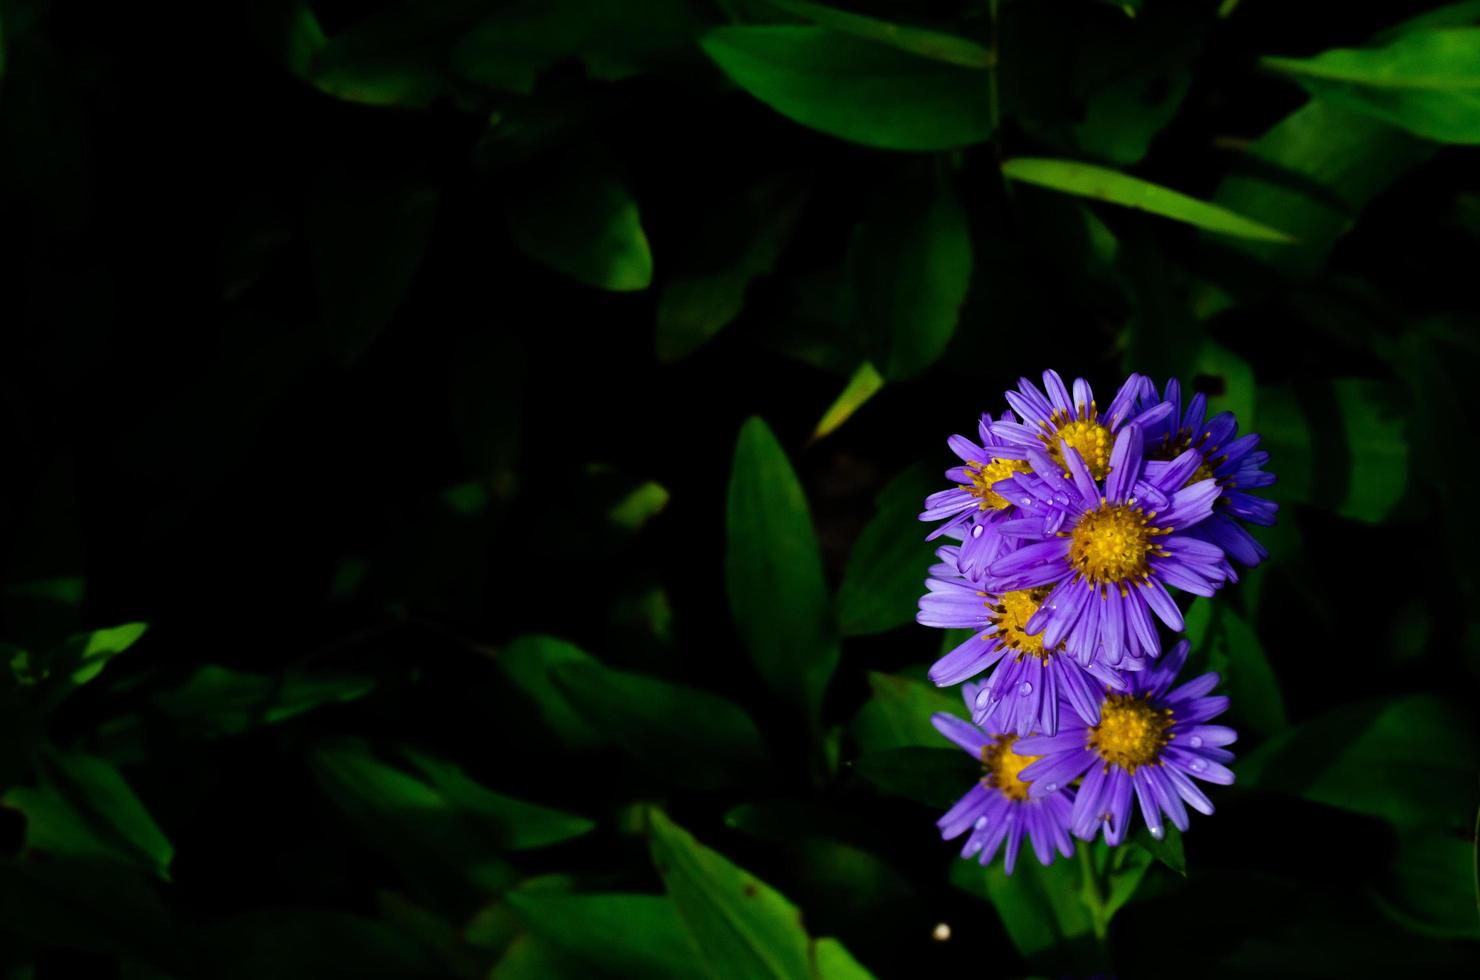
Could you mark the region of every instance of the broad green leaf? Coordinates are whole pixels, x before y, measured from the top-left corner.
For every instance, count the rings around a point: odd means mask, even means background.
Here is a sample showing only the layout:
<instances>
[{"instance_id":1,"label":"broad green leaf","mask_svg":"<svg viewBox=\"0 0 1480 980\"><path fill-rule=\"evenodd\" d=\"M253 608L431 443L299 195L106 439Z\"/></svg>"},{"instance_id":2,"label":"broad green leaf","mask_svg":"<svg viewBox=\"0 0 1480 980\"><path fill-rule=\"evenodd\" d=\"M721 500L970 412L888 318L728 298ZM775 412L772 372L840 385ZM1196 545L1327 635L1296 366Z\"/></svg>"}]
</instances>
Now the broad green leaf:
<instances>
[{"instance_id":1,"label":"broad green leaf","mask_svg":"<svg viewBox=\"0 0 1480 980\"><path fill-rule=\"evenodd\" d=\"M1438 938L1480 940L1480 910L1477 906L1476 876L1473 864L1476 844L1458 834L1409 829L1400 834L1398 848L1391 865L1387 885L1380 891L1379 906L1405 928Z\"/></svg>"},{"instance_id":2,"label":"broad green leaf","mask_svg":"<svg viewBox=\"0 0 1480 980\"><path fill-rule=\"evenodd\" d=\"M1079 967L1079 972L1096 961L1093 946L1093 920L1081 896L1082 881L1079 861L1059 859L1045 868L1029 855L1021 855L1012 876L1005 875L1000 857L984 868L969 860L953 860L949 876L953 884L988 900L994 907L1015 949L1030 962ZM1076 842L1077 847L1091 846Z\"/></svg>"},{"instance_id":3,"label":"broad green leaf","mask_svg":"<svg viewBox=\"0 0 1480 980\"><path fill-rule=\"evenodd\" d=\"M806 0L766 0L770 5L834 31L891 46L912 54L968 68L989 69L994 60L990 50L975 42L953 35L923 28L897 24Z\"/></svg>"},{"instance_id":4,"label":"broad green leaf","mask_svg":"<svg viewBox=\"0 0 1480 980\"><path fill-rule=\"evenodd\" d=\"M651 857L684 923L708 975L718 980L756 980L760 978L799 980L811 977L811 942L803 928L799 910L782 895L694 839L688 832L672 823L660 810L649 810Z\"/></svg>"},{"instance_id":5,"label":"broad green leaf","mask_svg":"<svg viewBox=\"0 0 1480 980\"><path fill-rule=\"evenodd\" d=\"M1398 825L1468 829L1473 815L1474 772L1480 761L1471 720L1439 698L1427 695L1409 695L1344 706L1275 736L1238 762L1239 783L1293 794L1331 806L1379 817Z\"/></svg>"},{"instance_id":6,"label":"broad green leaf","mask_svg":"<svg viewBox=\"0 0 1480 980\"><path fill-rule=\"evenodd\" d=\"M302 75L320 91L351 102L379 106L424 107L443 95L448 87L448 50L466 28L465 3L410 2L397 5L373 14L316 46Z\"/></svg>"},{"instance_id":7,"label":"broad green leaf","mask_svg":"<svg viewBox=\"0 0 1480 980\"><path fill-rule=\"evenodd\" d=\"M469 777L455 764L403 746L401 753L446 800L464 812L499 847L513 851L520 851L544 847L584 835L596 825L589 819L493 792Z\"/></svg>"},{"instance_id":8,"label":"broad green leaf","mask_svg":"<svg viewBox=\"0 0 1480 980\"><path fill-rule=\"evenodd\" d=\"M1231 700L1228 722L1245 735L1269 736L1285 728L1287 723L1283 697L1277 678L1268 661L1255 630L1225 602L1200 597L1188 608L1186 616L1187 636L1192 645L1192 658L1199 672L1213 671L1222 675L1224 688Z\"/></svg>"},{"instance_id":9,"label":"broad green leaf","mask_svg":"<svg viewBox=\"0 0 1480 980\"><path fill-rule=\"evenodd\" d=\"M934 179L908 181L880 192L854 239L851 257L862 325L870 351L870 360L888 381L909 379L929 367L944 351L954 333L970 283L973 263L971 242L964 212L946 177L937 175Z\"/></svg>"},{"instance_id":10,"label":"broad green leaf","mask_svg":"<svg viewBox=\"0 0 1480 980\"><path fill-rule=\"evenodd\" d=\"M1187 873L1186 860L1180 831L1174 826L1166 824L1164 837L1159 840L1152 836L1143 824L1138 824L1130 840L1179 875L1186 877Z\"/></svg>"},{"instance_id":11,"label":"broad green leaf","mask_svg":"<svg viewBox=\"0 0 1480 980\"><path fill-rule=\"evenodd\" d=\"M615 175L604 165L599 153L584 150L567 152L528 171L518 187L506 197L505 208L508 229L516 244L528 255L586 285L617 292L645 290L652 281L653 261L636 202Z\"/></svg>"},{"instance_id":12,"label":"broad green leaf","mask_svg":"<svg viewBox=\"0 0 1480 980\"><path fill-rule=\"evenodd\" d=\"M40 758L40 787L14 787L4 796L4 804L20 811L26 816L26 848L66 858L114 862L137 867L169 881L174 847L120 773L109 762L94 756L46 748Z\"/></svg>"},{"instance_id":13,"label":"broad green leaf","mask_svg":"<svg viewBox=\"0 0 1480 980\"><path fill-rule=\"evenodd\" d=\"M939 481L932 479L923 466L913 466L894 477L877 495L875 514L859 536L849 557L837 598L839 628L844 636L866 635L884 632L912 622L923 588L925 572L932 560L935 544L924 540L927 528L917 519L925 498Z\"/></svg>"},{"instance_id":14,"label":"broad green leaf","mask_svg":"<svg viewBox=\"0 0 1480 980\"><path fill-rule=\"evenodd\" d=\"M752 417L742 426L734 457L727 499L726 585L733 618L754 663L771 687L791 699L815 723L823 694L840 655L816 537L803 490L780 444L762 419Z\"/></svg>"},{"instance_id":15,"label":"broad green leaf","mask_svg":"<svg viewBox=\"0 0 1480 980\"><path fill-rule=\"evenodd\" d=\"M307 230L329 350L344 364L357 360L393 319L416 274L429 241L440 194L431 187L375 184L327 179L321 183L309 207Z\"/></svg>"},{"instance_id":16,"label":"broad green leaf","mask_svg":"<svg viewBox=\"0 0 1480 980\"><path fill-rule=\"evenodd\" d=\"M351 675L311 675L293 671L275 676L237 672L218 665L206 665L199 668L183 686L154 697L154 704L166 714L205 735L237 734L254 727L275 724L327 704L354 701L368 694L376 686L373 678Z\"/></svg>"},{"instance_id":17,"label":"broad green leaf","mask_svg":"<svg viewBox=\"0 0 1480 980\"><path fill-rule=\"evenodd\" d=\"M869 672L868 677L872 695L853 719L851 732L862 753L870 753L911 746L939 749L946 744L929 719L935 712L943 712L969 718L958 689L943 690L924 680L906 676Z\"/></svg>"},{"instance_id":18,"label":"broad green leaf","mask_svg":"<svg viewBox=\"0 0 1480 980\"><path fill-rule=\"evenodd\" d=\"M742 195L719 206L707 218L698 242L675 260L681 271L663 287L658 306L655 336L655 351L660 362L671 363L691 354L741 314L750 283L771 271L791 237L805 198L791 181L771 181L749 189Z\"/></svg>"},{"instance_id":19,"label":"broad green leaf","mask_svg":"<svg viewBox=\"0 0 1480 980\"><path fill-rule=\"evenodd\" d=\"M568 747L578 750L589 749L610 742L609 738L586 720L555 685L552 675L553 669L566 664L596 664L591 656L572 644L553 637L541 635L527 635L518 638L492 656L516 687L534 703L543 721Z\"/></svg>"},{"instance_id":20,"label":"broad green leaf","mask_svg":"<svg viewBox=\"0 0 1480 980\"><path fill-rule=\"evenodd\" d=\"M873 752L863 755L854 762L855 770L882 792L903 797L943 810L952 805L981 778L980 765L957 748L902 747Z\"/></svg>"},{"instance_id":21,"label":"broad green leaf","mask_svg":"<svg viewBox=\"0 0 1480 980\"><path fill-rule=\"evenodd\" d=\"M616 670L594 663L565 663L552 668L556 686L581 716L653 770L686 784L707 789L718 788L733 781L758 778L764 768L765 751L760 731L745 712L720 696L655 678Z\"/></svg>"},{"instance_id":22,"label":"broad green leaf","mask_svg":"<svg viewBox=\"0 0 1480 980\"><path fill-rule=\"evenodd\" d=\"M1328 508L1345 517L1368 523L1378 523L1390 516L1404 496L1409 482L1409 454L1402 404L1393 385L1359 379L1336 379L1322 384L1262 389L1259 395L1261 445L1271 453L1271 468L1280 478L1268 493L1276 499Z\"/></svg>"},{"instance_id":23,"label":"broad green leaf","mask_svg":"<svg viewBox=\"0 0 1480 980\"><path fill-rule=\"evenodd\" d=\"M1067 193L1144 211L1224 235L1267 241L1292 242L1291 235L1217 205L1191 197L1150 182L1095 165L1067 160L1019 157L1002 163L1002 173L1009 178Z\"/></svg>"},{"instance_id":24,"label":"broad green leaf","mask_svg":"<svg viewBox=\"0 0 1480 980\"><path fill-rule=\"evenodd\" d=\"M1448 27L1406 32L1382 48L1336 49L1308 59L1269 57L1262 60L1263 66L1292 78L1316 96L1402 128L1421 137L1449 143L1480 144L1480 27Z\"/></svg>"},{"instance_id":25,"label":"broad green leaf","mask_svg":"<svg viewBox=\"0 0 1480 980\"><path fill-rule=\"evenodd\" d=\"M1192 389L1204 391L1208 397L1208 408L1210 415L1231 410L1239 422L1239 435L1258 430L1256 414L1256 387L1252 368L1244 358L1209 338L1203 344L1191 366L1190 377L1183 379L1184 391L1188 391L1187 381L1193 382Z\"/></svg>"},{"instance_id":26,"label":"broad green leaf","mask_svg":"<svg viewBox=\"0 0 1480 980\"><path fill-rule=\"evenodd\" d=\"M1244 149L1213 197L1214 203L1261 222L1275 223L1295 237L1294 244L1223 238L1220 243L1296 276L1309 276L1319 270L1333 244L1352 227L1365 206L1404 173L1433 156L1435 147L1383 122L1317 98L1291 113Z\"/></svg>"},{"instance_id":27,"label":"broad green leaf","mask_svg":"<svg viewBox=\"0 0 1480 980\"><path fill-rule=\"evenodd\" d=\"M864 361L853 372L843 390L824 413L813 432L812 439L816 441L830 434L842 425L865 403L884 386L884 379L870 361Z\"/></svg>"},{"instance_id":28,"label":"broad green leaf","mask_svg":"<svg viewBox=\"0 0 1480 980\"><path fill-rule=\"evenodd\" d=\"M991 135L992 123L987 84L976 71L917 57L882 45L812 26L726 26L709 31L700 41L705 52L736 84L787 118L835 137L886 149L931 151L957 148L984 141Z\"/></svg>"},{"instance_id":29,"label":"broad green leaf","mask_svg":"<svg viewBox=\"0 0 1480 980\"><path fill-rule=\"evenodd\" d=\"M633 894L560 894L515 890L508 893L507 902L531 933L552 947L579 960L601 975L686 978L701 972L697 954L673 901L664 896Z\"/></svg>"},{"instance_id":30,"label":"broad green leaf","mask_svg":"<svg viewBox=\"0 0 1480 980\"><path fill-rule=\"evenodd\" d=\"M97 630L71 637L36 662L40 666L31 672L34 680L48 679L48 698L53 704L75 689L94 679L112 659L132 647L147 631L148 623L129 623L115 627Z\"/></svg>"},{"instance_id":31,"label":"broad green leaf","mask_svg":"<svg viewBox=\"0 0 1480 980\"><path fill-rule=\"evenodd\" d=\"M821 938L814 942L815 974L819 980L872 980L873 975L859 963L839 940L832 938Z\"/></svg>"},{"instance_id":32,"label":"broad green leaf","mask_svg":"<svg viewBox=\"0 0 1480 980\"><path fill-rule=\"evenodd\" d=\"M309 765L323 792L350 820L365 843L386 855L428 900L460 903L482 894L499 893L514 880L515 872L498 857L493 839L481 831L476 821L433 786L376 758L362 742L346 740L319 745L309 754Z\"/></svg>"}]
</instances>

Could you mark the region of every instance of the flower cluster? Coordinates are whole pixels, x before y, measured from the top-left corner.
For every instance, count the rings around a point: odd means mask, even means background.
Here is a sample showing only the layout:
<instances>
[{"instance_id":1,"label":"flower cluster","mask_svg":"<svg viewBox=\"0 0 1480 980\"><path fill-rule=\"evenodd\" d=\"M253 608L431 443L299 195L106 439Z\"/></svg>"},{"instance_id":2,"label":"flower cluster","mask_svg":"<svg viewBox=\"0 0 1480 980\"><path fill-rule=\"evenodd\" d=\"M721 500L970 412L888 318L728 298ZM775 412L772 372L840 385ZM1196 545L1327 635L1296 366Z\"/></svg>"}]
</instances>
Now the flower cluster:
<instances>
[{"instance_id":1,"label":"flower cluster","mask_svg":"<svg viewBox=\"0 0 1480 980\"><path fill-rule=\"evenodd\" d=\"M1238 577L1234 565L1256 566L1267 554L1244 526L1273 524L1277 505L1251 493L1274 482L1256 434L1241 435L1231 412L1208 417L1206 399L1200 392L1185 401L1175 379L1159 392L1149 378L1132 374L1103 411L1084 379L1067 388L1057 373L1046 371L1042 389L1025 379L1005 395L1010 411L980 417L976 439L952 435L948 444L961 463L945 472L954 487L928 496L921 521L943 521L928 536L943 540L919 605L918 622L932 627L972 630L971 636L933 665L928 676L939 686L959 685L989 671L984 681L964 684L962 691L972 722L945 713L934 716L936 729L981 762L982 779L938 823L945 839L967 834L962 854L987 864L1000 849L1010 874L1024 835L1043 865L1073 852L1072 837L1119 845L1131 826L1133 796L1152 836L1163 837L1164 819L1185 830L1188 807L1211 814L1213 805L1195 781L1231 784L1233 729L1207 723L1227 709L1228 698L1210 695L1220 678L1210 673L1173 686L1189 650L1184 639L1164 655L1158 624L1175 634L1185 627L1174 593L1210 596Z\"/></svg>"}]
</instances>

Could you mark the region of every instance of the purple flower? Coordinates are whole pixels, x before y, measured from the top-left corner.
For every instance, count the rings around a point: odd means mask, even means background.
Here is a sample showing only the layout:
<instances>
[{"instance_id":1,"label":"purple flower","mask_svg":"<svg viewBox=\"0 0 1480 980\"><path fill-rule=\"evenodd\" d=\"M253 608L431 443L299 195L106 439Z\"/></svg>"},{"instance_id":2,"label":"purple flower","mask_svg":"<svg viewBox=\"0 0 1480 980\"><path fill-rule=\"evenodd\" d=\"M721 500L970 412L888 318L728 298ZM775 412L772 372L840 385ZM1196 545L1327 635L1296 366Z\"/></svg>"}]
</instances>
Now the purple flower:
<instances>
[{"instance_id":1,"label":"purple flower","mask_svg":"<svg viewBox=\"0 0 1480 980\"><path fill-rule=\"evenodd\" d=\"M1238 424L1232 413L1224 412L1208 420L1206 398L1201 392L1193 395L1183 410L1179 383L1174 379L1167 381L1163 403L1170 403L1175 410L1145 429L1148 456L1147 473L1152 476L1187 449L1197 450L1202 462L1189 480L1215 478L1222 491L1207 519L1190 530L1190 534L1219 546L1228 556L1246 566L1256 566L1268 556L1262 545L1241 525L1240 521L1262 526L1274 525L1278 504L1246 492L1274 484L1275 476L1262 470L1269 453L1257 449L1259 436L1252 433L1237 437ZM1154 390L1146 401L1154 399Z\"/></svg>"},{"instance_id":2,"label":"purple flower","mask_svg":"<svg viewBox=\"0 0 1480 980\"><path fill-rule=\"evenodd\" d=\"M929 541L949 532L959 532L962 537L960 556L963 573L975 577L1011 544L1000 535L999 527L1011 516L1011 504L991 489L992 485L1015 473L1026 473L1029 469L1022 447L1005 445L993 432L993 421L989 415L983 415L978 426L980 445L961 435L950 436L948 446L964 463L946 471L945 477L957 484L953 488L932 494L925 501L925 510L918 516L921 521L947 520L926 537ZM1004 423L1012 418L1011 413L1002 413Z\"/></svg>"},{"instance_id":3,"label":"purple flower","mask_svg":"<svg viewBox=\"0 0 1480 980\"><path fill-rule=\"evenodd\" d=\"M1104 686L1123 691L1127 685L1117 672L1093 662L1083 667L1060 647L1045 647L1041 632L1029 632L1027 625L1051 590L1046 587L995 594L984 593L959 572L957 546L947 544L936 552L942 563L930 567L926 593L920 600L917 621L931 627L973 629L973 635L931 666L928 677L941 688L965 681L995 665L995 669L968 704L977 725L993 724L995 731L1026 735L1033 731L1051 735L1058 731L1060 701L1068 704L1085 722L1096 723Z\"/></svg>"},{"instance_id":4,"label":"purple flower","mask_svg":"<svg viewBox=\"0 0 1480 980\"><path fill-rule=\"evenodd\" d=\"M1023 837L1027 836L1038 861L1046 866L1055 860L1055 848L1064 858L1072 855L1074 846L1068 832L1074 792L1066 787L1051 793L1030 793L1030 784L1019 775L1038 759L1015 751L1018 736L989 728L980 728L948 713L936 713L931 719L938 731L982 763L982 778L936 823L947 841L968 832L961 857L975 857L982 866L991 861L1005 841L1004 871L1011 875ZM969 706L975 698L974 684L962 689Z\"/></svg>"},{"instance_id":5,"label":"purple flower","mask_svg":"<svg viewBox=\"0 0 1480 980\"><path fill-rule=\"evenodd\" d=\"M1220 491L1215 479L1187 482L1201 462L1201 454L1190 449L1153 473L1146 471L1141 426L1132 423L1117 434L1105 481L1097 483L1073 447L1064 450L1065 469L1041 449L1028 450L1032 474L1013 476L995 485L997 493L1010 496L1022 516L1004 523L1003 534L1032 540L990 564L981 586L993 594L1053 586L1026 629L1042 632L1045 645L1057 648L1061 644L1084 665L1097 661L1114 669L1160 653L1160 643L1151 615L1152 611L1173 631L1183 630L1183 616L1167 591L1167 585L1208 597L1227 579L1228 566L1221 548L1201 538L1177 533L1206 520Z\"/></svg>"},{"instance_id":6,"label":"purple flower","mask_svg":"<svg viewBox=\"0 0 1480 980\"><path fill-rule=\"evenodd\" d=\"M1064 469L1064 447L1075 450L1095 480L1103 479L1109 470L1112 447L1116 435L1123 425L1133 423L1148 426L1170 414L1173 406L1158 403L1140 409L1137 404L1155 400L1155 388L1149 378L1133 373L1122 385L1104 413L1098 409L1090 385L1083 379L1074 380L1072 397L1057 372L1049 370L1043 373L1043 391L1025 378L1020 379L1018 389L1006 392L1006 399L1022 421L1015 423L1007 420L991 423L992 434L1001 445L1019 450L1013 458L1024 458L1029 449L1041 449Z\"/></svg>"},{"instance_id":7,"label":"purple flower","mask_svg":"<svg viewBox=\"0 0 1480 980\"><path fill-rule=\"evenodd\" d=\"M1226 710L1228 697L1208 695L1220 680L1216 673L1207 673L1174 689L1170 688L1187 655L1188 643L1180 641L1156 667L1130 676L1127 693L1106 692L1097 725L1069 719L1057 735L1021 739L1014 749L1039 760L1021 770L1020 777L1029 781L1029 796L1050 798L1083 775L1073 806L1070 829L1081 839L1092 840L1103 825L1105 843L1118 846L1125 838L1131 821L1131 799L1134 794L1149 831L1159 840L1164 834L1163 814L1180 830L1187 830L1188 818L1185 805L1211 815L1214 806L1193 779L1226 785L1234 782L1234 775L1227 767L1234 755L1223 747L1236 740L1234 729L1206 723Z\"/></svg>"}]
</instances>

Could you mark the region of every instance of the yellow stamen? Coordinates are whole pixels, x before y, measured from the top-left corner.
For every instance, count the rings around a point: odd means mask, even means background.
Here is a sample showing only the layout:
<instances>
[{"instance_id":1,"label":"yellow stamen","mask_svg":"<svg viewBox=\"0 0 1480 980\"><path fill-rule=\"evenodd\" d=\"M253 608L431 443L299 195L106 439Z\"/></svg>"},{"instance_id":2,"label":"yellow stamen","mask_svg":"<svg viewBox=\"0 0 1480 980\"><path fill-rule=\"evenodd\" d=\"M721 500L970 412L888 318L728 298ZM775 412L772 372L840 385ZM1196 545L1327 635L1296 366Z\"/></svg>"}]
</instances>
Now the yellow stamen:
<instances>
[{"instance_id":1,"label":"yellow stamen","mask_svg":"<svg viewBox=\"0 0 1480 980\"><path fill-rule=\"evenodd\" d=\"M1155 512L1149 514L1130 504L1112 504L1103 500L1098 508L1085 513L1070 533L1069 561L1082 578L1096 584L1113 584L1144 578L1149 574L1149 556L1163 553L1157 549L1155 538L1170 532L1170 528L1158 528L1149 523Z\"/></svg>"},{"instance_id":2,"label":"yellow stamen","mask_svg":"<svg viewBox=\"0 0 1480 980\"><path fill-rule=\"evenodd\" d=\"M1109 429L1092 418L1062 421L1053 433L1045 433L1041 438L1047 444L1048 456L1068 474L1063 447L1068 446L1076 451L1095 480L1104 479L1110 468L1109 463L1113 440Z\"/></svg>"},{"instance_id":3,"label":"yellow stamen","mask_svg":"<svg viewBox=\"0 0 1480 980\"><path fill-rule=\"evenodd\" d=\"M1097 752L1106 763L1118 765L1129 773L1141 766L1157 763L1161 752L1173 736L1168 732L1173 720L1171 709L1151 707L1148 695L1109 694L1101 710L1101 722L1088 730L1087 747Z\"/></svg>"},{"instance_id":4,"label":"yellow stamen","mask_svg":"<svg viewBox=\"0 0 1480 980\"><path fill-rule=\"evenodd\" d=\"M1018 736L1010 734L996 736L995 741L982 747L981 754L983 773L982 782L985 786L999 790L1006 797L1013 800L1027 800L1030 783L1021 779L1020 772L1041 757L1020 755L1010 750Z\"/></svg>"},{"instance_id":5,"label":"yellow stamen","mask_svg":"<svg viewBox=\"0 0 1480 980\"><path fill-rule=\"evenodd\" d=\"M966 465L972 481L971 485L960 485L961 489L966 490L980 499L979 507L982 510L992 509L999 510L1008 508L1012 504L992 489L994 484L1017 473L1028 473L1031 469L1027 461L999 459L992 459L986 465L973 460Z\"/></svg>"},{"instance_id":6,"label":"yellow stamen","mask_svg":"<svg viewBox=\"0 0 1480 980\"><path fill-rule=\"evenodd\" d=\"M1045 651L1041 631L1032 634L1027 631L1027 624L1054 587L1045 586L1031 589L1006 592L996 597L995 605L990 599L986 604L993 612L988 619L996 628L995 636L1003 646L1018 652L1018 659L1025 655L1034 655L1046 662L1054 651Z\"/></svg>"}]
</instances>

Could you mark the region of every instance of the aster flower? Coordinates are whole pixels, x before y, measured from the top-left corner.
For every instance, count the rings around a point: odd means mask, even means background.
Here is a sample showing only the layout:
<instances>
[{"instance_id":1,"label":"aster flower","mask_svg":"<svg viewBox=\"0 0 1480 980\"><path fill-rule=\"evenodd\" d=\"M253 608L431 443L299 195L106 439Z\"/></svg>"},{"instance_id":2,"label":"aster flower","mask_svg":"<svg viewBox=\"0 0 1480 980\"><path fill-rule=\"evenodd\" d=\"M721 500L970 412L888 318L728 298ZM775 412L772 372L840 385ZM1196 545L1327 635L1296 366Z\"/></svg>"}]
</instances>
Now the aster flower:
<instances>
[{"instance_id":1,"label":"aster flower","mask_svg":"<svg viewBox=\"0 0 1480 980\"><path fill-rule=\"evenodd\" d=\"M1180 384L1173 378L1166 383L1163 403L1170 404L1174 410L1144 430L1148 452L1147 474L1154 475L1171 460L1191 448L1201 455L1201 464L1190 479L1215 478L1222 491L1208 519L1189 530L1191 535L1218 545L1227 555L1245 566L1255 566L1267 558L1267 551L1239 522L1263 526L1274 525L1278 504L1247 492L1274 484L1275 476L1262 470L1269 453L1257 449L1260 436L1250 433L1239 437L1236 417L1228 411L1207 419L1206 396L1195 392L1183 410ZM1154 391L1143 402L1154 398Z\"/></svg>"},{"instance_id":2,"label":"aster flower","mask_svg":"<svg viewBox=\"0 0 1480 980\"><path fill-rule=\"evenodd\" d=\"M1064 857L1072 856L1074 846L1068 832L1074 791L1064 787L1051 793L1030 794L1030 785L1019 774L1038 759L1015 752L1018 737L991 727L981 728L948 713L937 713L931 718L936 729L982 764L982 778L936 823L946 841L968 833L961 855L985 865L992 860L1005 841L1003 856L1005 873L1012 874L1023 838L1027 836L1038 862L1046 866L1055 860L1055 850ZM976 695L973 684L962 689L969 706Z\"/></svg>"},{"instance_id":3,"label":"aster flower","mask_svg":"<svg viewBox=\"0 0 1480 980\"><path fill-rule=\"evenodd\" d=\"M1044 646L1042 632L1029 632L1027 625L1051 590L1046 587L994 594L982 591L958 571L958 546L948 545L936 551L941 563L930 567L926 593L920 600L917 621L926 626L972 629L973 635L935 663L927 675L937 686L946 687L969 679L996 665L986 682L974 688L976 694L968 702L976 725L992 724L995 731L1026 735L1033 731L1051 735L1058 731L1060 702L1068 704L1085 722L1096 723L1104 687L1123 691L1126 686L1119 673L1093 661L1084 667L1061 648ZM1142 663L1127 664L1138 669Z\"/></svg>"},{"instance_id":4,"label":"aster flower","mask_svg":"<svg viewBox=\"0 0 1480 980\"><path fill-rule=\"evenodd\" d=\"M926 537L930 541L947 534L960 535L962 541L959 556L964 574L975 576L1012 544L1000 534L1001 524L1012 516L1012 504L991 489L993 484L1015 473L1026 473L1029 469L1022 447L1005 444L993 431L994 421L985 413L978 422L979 444L959 434L948 438L948 446L963 462L948 470L944 475L957 486L930 495L925 502L925 510L918 516L921 521L946 520ZM1001 421L1010 422L1012 414L1004 412Z\"/></svg>"},{"instance_id":5,"label":"aster flower","mask_svg":"<svg viewBox=\"0 0 1480 980\"><path fill-rule=\"evenodd\" d=\"M1064 448L1076 450L1095 481L1103 479L1108 471L1114 439L1122 427L1129 424L1152 425L1172 413L1172 405L1155 402L1155 387L1148 377L1133 373L1122 385L1104 412L1099 411L1090 385L1083 378L1074 380L1072 396L1055 370L1044 371L1042 391L1025 377L1020 379L1018 389L1006 392L1006 400L1021 419L1020 424L1005 420L991 424L992 433L1004 450L1014 448L1024 454L1013 458L1025 458L1026 450L1041 449L1064 469Z\"/></svg>"},{"instance_id":6,"label":"aster flower","mask_svg":"<svg viewBox=\"0 0 1480 980\"><path fill-rule=\"evenodd\" d=\"M1173 631L1183 630L1183 619L1166 586L1209 597L1228 578L1228 567L1222 549L1200 538L1178 533L1207 519L1220 488L1212 478L1189 483L1202 458L1191 448L1152 474L1144 464L1142 427L1132 423L1117 434L1104 483L1096 482L1075 448L1063 450L1063 467L1040 448L1028 450L1032 474L1016 475L994 485L997 493L1011 496L1023 516L1004 523L1003 533L1032 540L990 564L981 587L994 594L1053 586L1026 628L1042 632L1043 643L1054 649L1061 643L1084 665L1096 660L1112 668L1160 653L1160 644L1151 616L1152 611Z\"/></svg>"},{"instance_id":7,"label":"aster flower","mask_svg":"<svg viewBox=\"0 0 1480 980\"><path fill-rule=\"evenodd\" d=\"M1132 818L1130 801L1134 795L1150 833L1159 840L1165 833L1163 815L1180 830L1188 829L1187 805L1204 814L1211 814L1215 807L1193 780L1229 785L1235 776L1227 767L1234 755L1224 747L1237 739L1233 728L1206 724L1228 708L1228 697L1208 696L1220 677L1209 672L1174 689L1170 687L1187 656L1188 642L1180 641L1156 667L1128 677L1129 691L1105 693L1098 724L1090 725L1070 718L1056 735L1020 739L1013 749L1038 760L1020 770L1019 777L1029 782L1029 797L1055 798L1062 787L1083 776L1074 801L1070 829L1081 839L1092 840L1102 827L1106 844L1118 845L1126 838Z\"/></svg>"}]
</instances>

